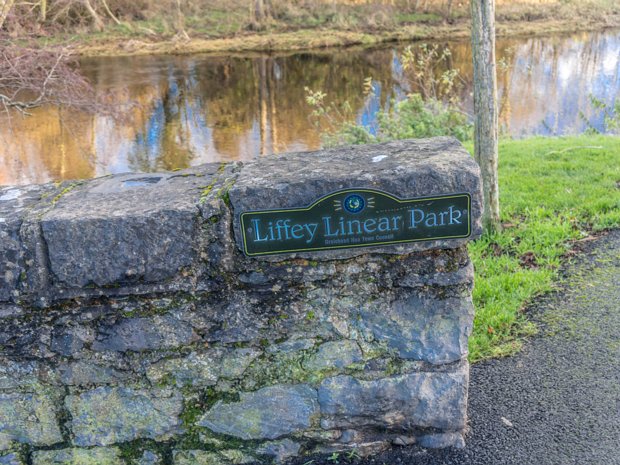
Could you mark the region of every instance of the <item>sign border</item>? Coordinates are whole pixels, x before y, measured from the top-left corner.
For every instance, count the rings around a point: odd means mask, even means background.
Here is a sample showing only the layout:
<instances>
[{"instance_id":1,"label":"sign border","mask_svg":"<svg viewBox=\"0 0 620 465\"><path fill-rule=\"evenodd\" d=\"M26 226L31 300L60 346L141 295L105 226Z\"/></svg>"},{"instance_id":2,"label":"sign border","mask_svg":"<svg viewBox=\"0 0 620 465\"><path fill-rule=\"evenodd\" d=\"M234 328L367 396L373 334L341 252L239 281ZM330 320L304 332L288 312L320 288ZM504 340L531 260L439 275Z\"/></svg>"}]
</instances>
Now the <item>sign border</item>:
<instances>
[{"instance_id":1,"label":"sign border","mask_svg":"<svg viewBox=\"0 0 620 465\"><path fill-rule=\"evenodd\" d=\"M256 210L243 212L239 214L239 225L241 233L244 254L249 257L293 253L311 253L314 251L320 251L366 247L373 247L385 245L397 244L437 240L466 238L471 236L471 195L467 193L450 194L409 199L402 199L379 189L367 188L346 188L340 190L334 191L319 198L309 205L304 207L264 210ZM247 250L247 242L244 224L243 220L245 215L254 214L282 213L291 212L307 211L313 208L317 204L334 196L348 192L354 192L377 193L384 195L399 203L414 202L421 202L431 200L437 200L461 197L467 197L468 219L467 225L468 230L466 235L447 236L379 242L367 244L338 245L304 249L291 249L279 251L273 251L249 253Z\"/></svg>"}]
</instances>

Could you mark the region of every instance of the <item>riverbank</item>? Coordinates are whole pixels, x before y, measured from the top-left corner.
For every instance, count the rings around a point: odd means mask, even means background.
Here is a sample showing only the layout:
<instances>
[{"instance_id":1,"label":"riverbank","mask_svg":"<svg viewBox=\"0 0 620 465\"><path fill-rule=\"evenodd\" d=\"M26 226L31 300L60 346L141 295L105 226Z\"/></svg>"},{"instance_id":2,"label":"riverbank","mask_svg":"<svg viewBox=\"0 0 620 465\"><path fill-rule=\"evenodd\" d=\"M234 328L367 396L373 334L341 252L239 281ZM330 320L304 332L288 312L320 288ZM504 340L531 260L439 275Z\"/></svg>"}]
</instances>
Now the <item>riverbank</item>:
<instances>
[{"instance_id":1,"label":"riverbank","mask_svg":"<svg viewBox=\"0 0 620 465\"><path fill-rule=\"evenodd\" d=\"M372 33L351 31L323 30L304 30L271 34L255 34L221 39L193 38L186 40L171 39L153 41L146 37L139 38L119 36L112 36L101 39L93 38L91 43L82 43L71 47L78 55L91 57L102 56L127 56L157 54L177 54L243 52L266 52L299 51L335 47L370 46L393 42L403 42L429 40L454 40L469 38L469 23L464 22L454 25L408 25L397 31L385 31ZM620 15L608 18L603 27L600 22L547 21L499 23L497 30L498 37L517 37L534 36L583 31L594 31L620 27Z\"/></svg>"},{"instance_id":2,"label":"riverbank","mask_svg":"<svg viewBox=\"0 0 620 465\"><path fill-rule=\"evenodd\" d=\"M456 13L448 19L437 14L392 14L391 20L372 25L364 23L345 24L326 21L313 26L311 21L292 24L286 21L272 21L263 31L253 32L239 25L223 29L215 29L190 22L186 30L188 38L183 38L151 22L108 26L103 32L75 34L59 34L37 39L39 46L63 45L68 47L76 54L89 57L106 56L127 56L165 54L192 54L196 53L219 54L241 52L275 52L308 50L334 47L375 46L383 43L417 41L456 40L469 38L470 24L466 10ZM529 37L583 31L598 31L620 27L620 6L593 7L584 12L582 6L570 9L564 5L556 8L541 6L537 12L517 8L498 10L497 37ZM605 0L595 0L601 4Z\"/></svg>"}]
</instances>

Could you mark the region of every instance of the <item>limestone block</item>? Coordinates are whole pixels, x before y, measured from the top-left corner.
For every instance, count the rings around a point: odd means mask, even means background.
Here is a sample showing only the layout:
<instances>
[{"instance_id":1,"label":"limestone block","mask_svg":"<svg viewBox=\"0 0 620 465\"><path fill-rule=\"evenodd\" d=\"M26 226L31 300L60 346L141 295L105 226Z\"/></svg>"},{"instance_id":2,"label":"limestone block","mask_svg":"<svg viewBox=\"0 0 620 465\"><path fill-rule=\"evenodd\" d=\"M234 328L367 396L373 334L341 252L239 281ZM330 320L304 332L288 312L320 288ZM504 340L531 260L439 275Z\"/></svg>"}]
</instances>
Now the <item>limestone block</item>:
<instances>
[{"instance_id":1,"label":"limestone block","mask_svg":"<svg viewBox=\"0 0 620 465\"><path fill-rule=\"evenodd\" d=\"M173 461L174 465L238 465L255 463L256 459L248 455L236 450L223 450L218 453L199 450L178 450L173 452Z\"/></svg>"},{"instance_id":2,"label":"limestone block","mask_svg":"<svg viewBox=\"0 0 620 465\"><path fill-rule=\"evenodd\" d=\"M26 464L17 453L10 453L4 455L0 454L0 465L24 465Z\"/></svg>"},{"instance_id":3,"label":"limestone block","mask_svg":"<svg viewBox=\"0 0 620 465\"><path fill-rule=\"evenodd\" d=\"M119 384L122 380L126 379L129 375L121 372L110 367L97 364L93 362L81 361L69 363L61 363L58 367L58 372L62 383L69 386L82 386L101 385L105 384L110 385L114 385Z\"/></svg>"},{"instance_id":4,"label":"limestone block","mask_svg":"<svg viewBox=\"0 0 620 465\"><path fill-rule=\"evenodd\" d=\"M321 345L317 353L303 363L304 368L311 371L318 371L330 369L341 369L358 362L363 361L362 352L359 346L356 342L348 340L335 341L327 342Z\"/></svg>"},{"instance_id":5,"label":"limestone block","mask_svg":"<svg viewBox=\"0 0 620 465\"><path fill-rule=\"evenodd\" d=\"M19 280L25 277L26 272L25 253L23 241L20 231L34 207L45 198L51 199L57 194L58 188L52 185L33 185L31 186L8 187L0 188L0 302L12 300L16 297L17 289Z\"/></svg>"},{"instance_id":6,"label":"limestone block","mask_svg":"<svg viewBox=\"0 0 620 465\"><path fill-rule=\"evenodd\" d=\"M31 393L0 393L0 450L9 448L11 441L36 446L49 446L63 441L56 415L56 408L52 399L43 394Z\"/></svg>"},{"instance_id":7,"label":"limestone block","mask_svg":"<svg viewBox=\"0 0 620 465\"><path fill-rule=\"evenodd\" d=\"M94 338L93 331L89 328L77 325L66 326L66 324L62 326L54 328L52 335L52 340L50 346L51 350L62 355L69 357L78 353L83 349L85 344L92 343Z\"/></svg>"},{"instance_id":8,"label":"limestone block","mask_svg":"<svg viewBox=\"0 0 620 465\"><path fill-rule=\"evenodd\" d=\"M317 394L316 390L306 385L277 385L263 388L257 391L248 393L241 393L241 401L234 403L228 403L218 402L199 420L198 425L208 428L218 433L225 434L243 439L274 439L309 428L314 417L318 412Z\"/></svg>"},{"instance_id":9,"label":"limestone block","mask_svg":"<svg viewBox=\"0 0 620 465\"><path fill-rule=\"evenodd\" d=\"M428 139L397 141L374 145L342 147L314 152L289 153L271 157L265 157L244 166L229 195L235 215L235 229L237 244L241 248L241 239L237 215L242 211L303 207L325 195L344 188L373 188L397 195L402 198L415 198L443 194L471 193L472 199L472 233L470 239L453 239L416 242L398 245L307 253L297 254L317 260L328 260L365 254L370 251L397 254L433 248L455 248L480 235L482 231L481 217L482 201L479 167L470 155L456 139L447 136ZM274 261L274 257L264 257L260 260Z\"/></svg>"},{"instance_id":10,"label":"limestone block","mask_svg":"<svg viewBox=\"0 0 620 465\"><path fill-rule=\"evenodd\" d=\"M250 348L228 350L216 349L203 353L192 352L187 357L167 359L150 366L147 371L147 376L152 383L156 384L170 376L174 379L177 386L207 387L215 385L220 378L231 379L240 377L253 360L260 355L260 351Z\"/></svg>"},{"instance_id":11,"label":"limestone block","mask_svg":"<svg viewBox=\"0 0 620 465\"><path fill-rule=\"evenodd\" d=\"M465 447L465 443L462 432L447 432L445 433L439 433L423 435L417 438L417 441L419 445L425 448L443 448L450 447L461 448Z\"/></svg>"},{"instance_id":12,"label":"limestone block","mask_svg":"<svg viewBox=\"0 0 620 465\"><path fill-rule=\"evenodd\" d=\"M30 392L34 392L39 384L39 374L40 368L38 362L28 361L16 361L0 357L0 392L6 391L8 392L18 390L26 390Z\"/></svg>"},{"instance_id":13,"label":"limestone block","mask_svg":"<svg viewBox=\"0 0 620 465\"><path fill-rule=\"evenodd\" d=\"M150 450L146 450L138 460L136 465L162 465L163 461L162 457L158 454Z\"/></svg>"},{"instance_id":14,"label":"limestone block","mask_svg":"<svg viewBox=\"0 0 620 465\"><path fill-rule=\"evenodd\" d=\"M301 446L300 444L288 438L280 440L267 442L263 444L256 450L259 455L264 455L271 458L276 463L282 463L288 459L297 456L300 450Z\"/></svg>"},{"instance_id":15,"label":"limestone block","mask_svg":"<svg viewBox=\"0 0 620 465\"><path fill-rule=\"evenodd\" d=\"M113 324L106 324L99 328L97 338L92 345L94 351L140 351L169 348L174 348L195 342L198 338L190 324L179 320L170 315L157 315L152 317L122 319Z\"/></svg>"},{"instance_id":16,"label":"limestone block","mask_svg":"<svg viewBox=\"0 0 620 465\"><path fill-rule=\"evenodd\" d=\"M322 426L326 429L340 428L379 427L397 431L409 430L419 427L425 428L430 427L452 431L460 431L465 427L468 383L468 368L464 365L456 372L422 372L396 376L370 381L361 381L350 376L339 376L325 379L319 389L319 403L323 417Z\"/></svg>"},{"instance_id":17,"label":"limestone block","mask_svg":"<svg viewBox=\"0 0 620 465\"><path fill-rule=\"evenodd\" d=\"M198 203L205 186L217 182L219 163L180 173L122 175L94 180L64 195L41 221L43 235L48 247L49 260L54 279L65 286L82 287L90 285L103 286L141 282L158 282L175 277L180 270L191 265L197 254Z\"/></svg>"},{"instance_id":18,"label":"limestone block","mask_svg":"<svg viewBox=\"0 0 620 465\"><path fill-rule=\"evenodd\" d=\"M386 343L388 347L395 349L402 358L425 361L434 364L442 364L454 362L465 358L468 353L468 339L473 327L474 308L470 295L464 295L460 298L455 297L440 299L428 294L413 293L396 300L387 306L382 306L380 310L367 306L360 309L355 325L363 331L370 331L376 341Z\"/></svg>"},{"instance_id":19,"label":"limestone block","mask_svg":"<svg viewBox=\"0 0 620 465\"><path fill-rule=\"evenodd\" d=\"M100 387L79 395L68 396L64 401L71 415L70 427L74 435L74 444L78 446L104 446L142 438L163 439L178 432L181 426L180 416L183 405L182 397L177 393L164 390L152 390L148 391L123 388Z\"/></svg>"},{"instance_id":20,"label":"limestone block","mask_svg":"<svg viewBox=\"0 0 620 465\"><path fill-rule=\"evenodd\" d=\"M32 465L127 465L121 457L120 451L116 448L102 448L98 447L90 449L80 449L76 448L44 451L37 451L33 453Z\"/></svg>"}]
</instances>

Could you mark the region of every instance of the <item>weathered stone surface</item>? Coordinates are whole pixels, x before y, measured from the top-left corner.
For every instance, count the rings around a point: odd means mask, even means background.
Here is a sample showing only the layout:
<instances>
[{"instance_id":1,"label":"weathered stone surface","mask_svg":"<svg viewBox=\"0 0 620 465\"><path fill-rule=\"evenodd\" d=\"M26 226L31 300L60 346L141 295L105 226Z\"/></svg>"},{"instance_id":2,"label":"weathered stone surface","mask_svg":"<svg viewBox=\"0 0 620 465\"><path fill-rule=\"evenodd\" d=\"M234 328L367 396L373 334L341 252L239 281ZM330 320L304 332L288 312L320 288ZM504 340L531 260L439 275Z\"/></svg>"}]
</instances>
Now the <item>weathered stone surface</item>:
<instances>
[{"instance_id":1,"label":"weathered stone surface","mask_svg":"<svg viewBox=\"0 0 620 465\"><path fill-rule=\"evenodd\" d=\"M465 445L463 434L459 432L448 432L444 433L429 434L418 437L417 441L419 445L425 448L444 448L448 447L463 448Z\"/></svg>"},{"instance_id":2,"label":"weathered stone surface","mask_svg":"<svg viewBox=\"0 0 620 465\"><path fill-rule=\"evenodd\" d=\"M272 353L287 353L296 352L302 350L306 350L312 348L317 343L316 339L300 338L302 339L292 339L285 341L281 343L272 345L267 348L267 352Z\"/></svg>"},{"instance_id":3,"label":"weathered stone surface","mask_svg":"<svg viewBox=\"0 0 620 465\"><path fill-rule=\"evenodd\" d=\"M74 434L74 444L78 446L103 446L142 438L163 439L178 432L181 426L180 414L182 410L182 398L179 394L165 390L152 390L148 391L120 388L100 387L76 396L68 396L64 402L72 417L70 426Z\"/></svg>"},{"instance_id":4,"label":"weathered stone surface","mask_svg":"<svg viewBox=\"0 0 620 465\"><path fill-rule=\"evenodd\" d=\"M353 283L343 283L335 287L323 286L311 289L305 296L303 310L312 321L317 323L312 327L314 331L321 331L318 336L325 338L335 334L338 338L353 339L360 339L359 335L364 328L359 325L356 320L360 318L359 312L363 310L371 312L376 312L390 305L389 293L379 291L374 283L361 283L355 282ZM355 295L345 290L350 286L354 286L356 290ZM368 338L372 338L372 334L369 334Z\"/></svg>"},{"instance_id":5,"label":"weathered stone surface","mask_svg":"<svg viewBox=\"0 0 620 465\"><path fill-rule=\"evenodd\" d=\"M362 351L356 342L347 340L335 341L327 342L321 345L317 353L303 363L305 369L316 371L331 369L341 369L363 360Z\"/></svg>"},{"instance_id":6,"label":"weathered stone surface","mask_svg":"<svg viewBox=\"0 0 620 465\"><path fill-rule=\"evenodd\" d=\"M290 458L297 456L301 447L299 443L295 442L288 438L286 438L281 440L268 442L263 444L257 449L257 453L260 455L268 456L277 463L281 463Z\"/></svg>"},{"instance_id":7,"label":"weathered stone surface","mask_svg":"<svg viewBox=\"0 0 620 465\"><path fill-rule=\"evenodd\" d=\"M58 370L61 382L66 385L71 386L80 386L103 385L103 384L112 385L120 383L124 379L126 379L128 375L124 373L107 366L99 365L93 362L78 361L73 363L63 363L59 365Z\"/></svg>"},{"instance_id":8,"label":"weathered stone surface","mask_svg":"<svg viewBox=\"0 0 620 465\"><path fill-rule=\"evenodd\" d=\"M408 274L396 282L399 286L404 287L419 288L425 286L452 286L464 284L473 284L474 274L473 264L469 260L468 264L455 270L445 271L437 271L433 273L420 275L412 274ZM437 258L433 257L436 265L440 265L442 258Z\"/></svg>"},{"instance_id":9,"label":"weathered stone surface","mask_svg":"<svg viewBox=\"0 0 620 465\"><path fill-rule=\"evenodd\" d=\"M272 385L277 383L284 384L317 383L326 374L332 372L333 368L321 370L311 370L303 365L307 357L311 357L312 354L309 350L301 349L294 351L270 351L268 356L262 357L250 366L244 375L241 385L241 389L247 391L252 391L264 386Z\"/></svg>"},{"instance_id":10,"label":"weathered stone surface","mask_svg":"<svg viewBox=\"0 0 620 465\"><path fill-rule=\"evenodd\" d=\"M237 349L223 356L220 363L220 376L223 378L232 379L241 377L244 373L246 369L261 353L261 351L251 348L243 348L241 349Z\"/></svg>"},{"instance_id":11,"label":"weathered stone surface","mask_svg":"<svg viewBox=\"0 0 620 465\"><path fill-rule=\"evenodd\" d=\"M16 317L24 314L24 309L18 305L2 304L0 306L0 319Z\"/></svg>"},{"instance_id":12,"label":"weathered stone surface","mask_svg":"<svg viewBox=\"0 0 620 465\"><path fill-rule=\"evenodd\" d=\"M86 344L92 343L94 339L94 331L89 328L77 325L72 326L56 327L52 333L51 350L55 352L68 357L76 354L82 350Z\"/></svg>"},{"instance_id":13,"label":"weathered stone surface","mask_svg":"<svg viewBox=\"0 0 620 465\"><path fill-rule=\"evenodd\" d=\"M250 348L243 348L228 351L221 349L215 349L205 353L192 352L186 357L169 359L150 366L147 371L147 376L152 383L156 384L170 376L175 380L176 385L180 387L187 385L197 387L203 387L215 385L220 378L231 379L240 377L253 360L260 355L260 351Z\"/></svg>"},{"instance_id":14,"label":"weathered stone surface","mask_svg":"<svg viewBox=\"0 0 620 465\"><path fill-rule=\"evenodd\" d=\"M192 343L199 339L190 324L179 320L170 315L157 315L149 318L133 318L123 319L114 324L101 326L96 339L92 345L94 351L140 351L169 348L174 348Z\"/></svg>"},{"instance_id":15,"label":"weathered stone surface","mask_svg":"<svg viewBox=\"0 0 620 465\"><path fill-rule=\"evenodd\" d=\"M219 452L220 456L230 463L234 465L250 464L256 462L255 458L238 450L232 449L228 449L226 450L222 450Z\"/></svg>"},{"instance_id":16,"label":"weathered stone surface","mask_svg":"<svg viewBox=\"0 0 620 465\"><path fill-rule=\"evenodd\" d=\"M211 308L211 317L219 324L211 330L207 336L207 341L230 344L250 341L260 338L261 330L265 326L265 322L254 318L255 312L253 306L256 296L250 293L239 290L236 290L226 301L220 302L215 305Z\"/></svg>"},{"instance_id":17,"label":"weathered stone surface","mask_svg":"<svg viewBox=\"0 0 620 465\"><path fill-rule=\"evenodd\" d=\"M51 185L33 185L29 186L9 187L0 188L0 302L12 300L17 296L17 289L19 280L25 277L26 269L23 241L20 235L20 231L30 212L36 204L40 203L44 197L53 196L58 188Z\"/></svg>"},{"instance_id":18,"label":"weathered stone surface","mask_svg":"<svg viewBox=\"0 0 620 465\"><path fill-rule=\"evenodd\" d=\"M10 223L0 223L0 301L8 301L17 296L17 285L22 269L22 264L20 263L21 253L21 248L18 235L20 223L13 221Z\"/></svg>"},{"instance_id":19,"label":"weathered stone surface","mask_svg":"<svg viewBox=\"0 0 620 465\"><path fill-rule=\"evenodd\" d=\"M473 159L456 139L445 137L429 139L400 141L364 146L341 147L317 152L293 153L261 158L254 163L245 165L229 194L235 214L245 211L306 206L315 200L334 191L346 188L374 188L398 195L402 198L413 198L441 194L469 192L472 196L472 237L477 237L482 231L480 216L482 201L479 168ZM469 239L454 239L414 243L369 249L337 250L312 253L314 259L329 259L354 256L366 253L370 250L396 254L432 248L452 248L466 243ZM237 245L241 247L238 223L236 218ZM266 256L263 260L274 260Z\"/></svg>"},{"instance_id":20,"label":"weathered stone surface","mask_svg":"<svg viewBox=\"0 0 620 465\"><path fill-rule=\"evenodd\" d=\"M473 327L474 308L470 295L464 295L460 298L449 298L439 299L415 293L395 301L386 307L374 309L369 307L361 308L355 323L362 331L369 331L377 341L386 343L391 348L396 349L402 358L426 361L433 364L450 363L465 358L468 353L468 339Z\"/></svg>"},{"instance_id":21,"label":"weathered stone surface","mask_svg":"<svg viewBox=\"0 0 620 465\"><path fill-rule=\"evenodd\" d=\"M2 455L0 453L0 465L25 465L25 463L17 453L8 453L10 454Z\"/></svg>"},{"instance_id":22,"label":"weathered stone surface","mask_svg":"<svg viewBox=\"0 0 620 465\"><path fill-rule=\"evenodd\" d=\"M467 340L471 330L473 269L464 239L252 259L241 254L234 236L234 220L242 210L305 205L334 190L352 187L375 188L404 198L469 191L473 199L474 238L479 233L480 187L476 165L454 140L443 138L266 158L244 165L209 165L174 173L113 176L90 181L0 190L0 451L0 461L16 452L32 454L20 458L30 464L116 464L118 460L150 465L172 462L157 442L166 441L180 448L195 443L210 451L176 451L174 463L240 463L251 458L243 452L251 449L279 461L304 451L377 450L401 437L403 445L419 436L426 446L454 445L462 441L467 393ZM129 442L131 459L100 447ZM222 434L249 441L233 451ZM70 444L83 449L49 450Z\"/></svg>"},{"instance_id":23,"label":"weathered stone surface","mask_svg":"<svg viewBox=\"0 0 620 465\"><path fill-rule=\"evenodd\" d=\"M255 392L243 393L239 402L227 404L219 401L199 420L198 425L208 428L218 433L225 434L243 439L274 439L309 428L313 419L318 412L317 391L306 385L277 385L264 388Z\"/></svg>"},{"instance_id":24,"label":"weathered stone surface","mask_svg":"<svg viewBox=\"0 0 620 465\"><path fill-rule=\"evenodd\" d=\"M221 465L224 459L217 453L198 450L189 450L185 451L173 451L173 461L174 465Z\"/></svg>"},{"instance_id":25,"label":"weathered stone surface","mask_svg":"<svg viewBox=\"0 0 620 465\"><path fill-rule=\"evenodd\" d=\"M324 419L321 424L326 429L372 426L402 431L420 427L431 427L458 432L465 427L468 379L468 369L464 365L457 373L415 373L397 376L371 381L361 381L349 376L339 376L326 379L319 388L319 402Z\"/></svg>"},{"instance_id":26,"label":"weathered stone surface","mask_svg":"<svg viewBox=\"0 0 620 465\"><path fill-rule=\"evenodd\" d=\"M35 362L30 361L24 362L18 362L0 357L0 392L4 391L23 390L34 391L39 383L39 365Z\"/></svg>"},{"instance_id":27,"label":"weathered stone surface","mask_svg":"<svg viewBox=\"0 0 620 465\"><path fill-rule=\"evenodd\" d=\"M33 465L127 465L121 457L119 449L112 447L110 448L103 448L81 449L76 448L45 451L38 451L33 453Z\"/></svg>"},{"instance_id":28,"label":"weathered stone surface","mask_svg":"<svg viewBox=\"0 0 620 465\"><path fill-rule=\"evenodd\" d=\"M56 416L56 408L53 401L48 397L42 394L28 393L14 393L4 394L0 393L0 450L7 449L12 441L37 446L49 446L63 441Z\"/></svg>"},{"instance_id":29,"label":"weathered stone surface","mask_svg":"<svg viewBox=\"0 0 620 465\"><path fill-rule=\"evenodd\" d=\"M64 195L42 220L41 225L48 250L51 268L56 280L66 286L83 287L89 285L103 286L136 282L157 282L175 277L182 268L190 266L196 257L198 202L205 187L217 182L219 164L212 164L178 173L122 175L95 180Z\"/></svg>"},{"instance_id":30,"label":"weathered stone surface","mask_svg":"<svg viewBox=\"0 0 620 465\"><path fill-rule=\"evenodd\" d=\"M162 457L158 454L154 452L148 450L143 452L142 456L139 458L136 465L162 465L163 461Z\"/></svg>"},{"instance_id":31,"label":"weathered stone surface","mask_svg":"<svg viewBox=\"0 0 620 465\"><path fill-rule=\"evenodd\" d=\"M223 450L218 453L199 450L188 450L180 451L178 450L173 452L173 461L174 465L238 465L254 463L256 459L237 450Z\"/></svg>"}]
</instances>

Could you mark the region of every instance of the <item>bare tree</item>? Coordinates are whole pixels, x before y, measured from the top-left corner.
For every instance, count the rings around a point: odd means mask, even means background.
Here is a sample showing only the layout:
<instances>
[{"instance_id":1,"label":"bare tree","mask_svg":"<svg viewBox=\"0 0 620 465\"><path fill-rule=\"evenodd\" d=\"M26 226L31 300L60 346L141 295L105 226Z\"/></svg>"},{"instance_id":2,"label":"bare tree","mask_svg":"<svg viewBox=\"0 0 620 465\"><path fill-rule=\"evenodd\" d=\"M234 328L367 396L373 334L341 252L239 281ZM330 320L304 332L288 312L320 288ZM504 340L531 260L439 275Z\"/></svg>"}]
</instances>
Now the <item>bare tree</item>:
<instances>
[{"instance_id":1,"label":"bare tree","mask_svg":"<svg viewBox=\"0 0 620 465\"><path fill-rule=\"evenodd\" d=\"M0 0L0 29L2 28L5 21L14 3L14 0Z\"/></svg>"},{"instance_id":2,"label":"bare tree","mask_svg":"<svg viewBox=\"0 0 620 465\"><path fill-rule=\"evenodd\" d=\"M47 17L48 1L46 0L40 0L39 8L39 22L43 23L46 21Z\"/></svg>"},{"instance_id":3,"label":"bare tree","mask_svg":"<svg viewBox=\"0 0 620 465\"><path fill-rule=\"evenodd\" d=\"M113 20L115 24L119 26L122 25L121 21L115 16L109 7L106 0L101 0L101 2L108 16Z\"/></svg>"},{"instance_id":4,"label":"bare tree","mask_svg":"<svg viewBox=\"0 0 620 465\"><path fill-rule=\"evenodd\" d=\"M452 15L453 5L453 0L447 0L446 11L446 19L449 21Z\"/></svg>"},{"instance_id":5,"label":"bare tree","mask_svg":"<svg viewBox=\"0 0 620 465\"><path fill-rule=\"evenodd\" d=\"M0 110L9 113L12 109L27 115L31 109L44 105L53 105L78 108L82 110L94 112L111 112L112 108L97 97L93 88L90 84L80 73L75 60L65 49L41 50L5 45L0 47Z\"/></svg>"},{"instance_id":6,"label":"bare tree","mask_svg":"<svg viewBox=\"0 0 620 465\"><path fill-rule=\"evenodd\" d=\"M421 7L422 0L416 0L414 8L414 11L417 12L420 10L420 5ZM428 0L424 0L422 8L422 11L427 11L428 7Z\"/></svg>"},{"instance_id":7,"label":"bare tree","mask_svg":"<svg viewBox=\"0 0 620 465\"><path fill-rule=\"evenodd\" d=\"M92 20L94 26L97 31L102 31L104 28L104 23L103 21L93 6L91 5L90 0L81 0L84 7L88 13Z\"/></svg>"},{"instance_id":8,"label":"bare tree","mask_svg":"<svg viewBox=\"0 0 620 465\"><path fill-rule=\"evenodd\" d=\"M176 0L175 28L177 36L183 38L181 39L189 40L190 38L185 29L185 17L182 10L181 0Z\"/></svg>"},{"instance_id":9,"label":"bare tree","mask_svg":"<svg viewBox=\"0 0 620 465\"><path fill-rule=\"evenodd\" d=\"M251 0L251 14L252 20L255 25L259 26L263 24L271 15L271 4L269 0Z\"/></svg>"},{"instance_id":10,"label":"bare tree","mask_svg":"<svg viewBox=\"0 0 620 465\"><path fill-rule=\"evenodd\" d=\"M474 64L474 136L475 158L481 168L483 184L484 202L483 224L489 230L496 230L500 228L499 186L498 181L498 115L495 43L495 0L471 0L473 66Z\"/></svg>"}]
</instances>

